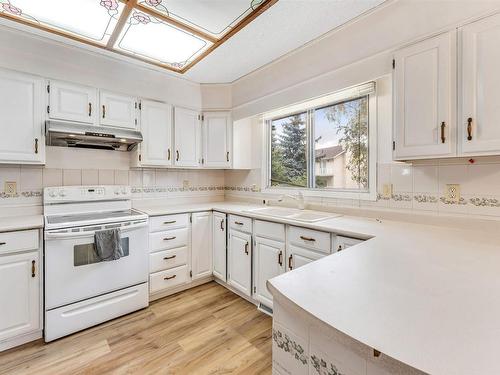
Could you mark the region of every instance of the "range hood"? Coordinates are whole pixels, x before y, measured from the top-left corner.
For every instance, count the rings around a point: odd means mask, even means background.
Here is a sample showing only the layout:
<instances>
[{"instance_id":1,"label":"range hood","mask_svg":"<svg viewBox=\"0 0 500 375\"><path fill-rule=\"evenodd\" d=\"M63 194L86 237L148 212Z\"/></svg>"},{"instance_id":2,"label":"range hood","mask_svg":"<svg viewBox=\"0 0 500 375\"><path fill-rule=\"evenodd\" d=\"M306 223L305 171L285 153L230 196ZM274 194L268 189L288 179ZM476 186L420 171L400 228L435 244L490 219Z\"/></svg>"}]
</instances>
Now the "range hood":
<instances>
[{"instance_id":1,"label":"range hood","mask_svg":"<svg viewBox=\"0 0 500 375\"><path fill-rule=\"evenodd\" d=\"M50 120L46 122L46 139L47 145L56 146L100 149L122 151L130 151L139 143L143 140L142 135L139 131L128 129L123 129L105 126L96 126L67 122Z\"/></svg>"}]
</instances>

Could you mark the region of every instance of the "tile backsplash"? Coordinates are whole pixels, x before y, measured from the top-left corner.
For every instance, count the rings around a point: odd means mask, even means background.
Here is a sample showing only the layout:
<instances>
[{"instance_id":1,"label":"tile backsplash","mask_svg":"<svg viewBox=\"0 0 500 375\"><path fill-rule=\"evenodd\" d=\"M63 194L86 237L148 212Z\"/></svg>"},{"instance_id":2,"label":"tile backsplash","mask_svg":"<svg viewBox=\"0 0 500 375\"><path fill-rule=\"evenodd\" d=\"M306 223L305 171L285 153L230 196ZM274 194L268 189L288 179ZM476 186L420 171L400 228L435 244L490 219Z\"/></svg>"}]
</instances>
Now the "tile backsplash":
<instances>
[{"instance_id":1,"label":"tile backsplash","mask_svg":"<svg viewBox=\"0 0 500 375\"><path fill-rule=\"evenodd\" d=\"M42 192L44 187L57 186L102 185L131 185L134 199L141 199L176 196L209 195L224 195L224 171L208 170L172 170L138 169L127 170L99 169L67 169L12 165L13 166L0 166L0 205L38 205L42 203ZM15 182L17 187L17 194L8 194L5 190L5 182Z\"/></svg>"}]
</instances>

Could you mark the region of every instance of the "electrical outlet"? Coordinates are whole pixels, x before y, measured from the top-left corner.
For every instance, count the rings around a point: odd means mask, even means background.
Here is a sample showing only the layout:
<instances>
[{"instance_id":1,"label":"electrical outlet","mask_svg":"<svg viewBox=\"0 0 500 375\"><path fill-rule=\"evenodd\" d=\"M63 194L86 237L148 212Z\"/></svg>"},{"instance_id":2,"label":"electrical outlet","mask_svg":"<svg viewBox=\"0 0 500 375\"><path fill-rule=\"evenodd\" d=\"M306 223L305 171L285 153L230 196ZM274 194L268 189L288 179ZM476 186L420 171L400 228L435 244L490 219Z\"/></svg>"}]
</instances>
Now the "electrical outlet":
<instances>
[{"instance_id":1,"label":"electrical outlet","mask_svg":"<svg viewBox=\"0 0 500 375\"><path fill-rule=\"evenodd\" d=\"M15 182L10 181L6 181L4 185L4 190L7 195L14 196L17 194L17 183Z\"/></svg>"},{"instance_id":2,"label":"electrical outlet","mask_svg":"<svg viewBox=\"0 0 500 375\"><path fill-rule=\"evenodd\" d=\"M448 202L458 203L460 200L461 196L460 195L460 185L458 184L447 184L446 187L445 197Z\"/></svg>"},{"instance_id":3,"label":"electrical outlet","mask_svg":"<svg viewBox=\"0 0 500 375\"><path fill-rule=\"evenodd\" d=\"M188 180L183 180L183 187L184 189L188 189L190 186L190 181Z\"/></svg>"},{"instance_id":4,"label":"electrical outlet","mask_svg":"<svg viewBox=\"0 0 500 375\"><path fill-rule=\"evenodd\" d=\"M382 197L385 198L390 198L392 197L393 189L393 185L391 184L384 184L383 186Z\"/></svg>"}]
</instances>

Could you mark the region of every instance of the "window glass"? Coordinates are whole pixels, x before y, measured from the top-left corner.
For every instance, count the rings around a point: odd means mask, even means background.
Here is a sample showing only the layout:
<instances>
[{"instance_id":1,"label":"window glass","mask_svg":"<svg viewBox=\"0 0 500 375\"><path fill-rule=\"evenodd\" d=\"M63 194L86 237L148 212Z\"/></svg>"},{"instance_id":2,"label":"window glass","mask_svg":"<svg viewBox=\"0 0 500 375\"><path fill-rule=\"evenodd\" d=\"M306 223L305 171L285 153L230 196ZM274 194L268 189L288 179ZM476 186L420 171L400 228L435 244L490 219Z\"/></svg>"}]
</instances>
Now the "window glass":
<instances>
[{"instance_id":1,"label":"window glass","mask_svg":"<svg viewBox=\"0 0 500 375\"><path fill-rule=\"evenodd\" d=\"M360 98L339 103L314 110L314 159L315 188L322 188L368 190L368 95Z\"/></svg>"},{"instance_id":2,"label":"window glass","mask_svg":"<svg viewBox=\"0 0 500 375\"><path fill-rule=\"evenodd\" d=\"M271 163L270 186L293 187L307 187L308 176L307 171L307 154L306 150L307 138L307 112L302 113L278 119L271 121Z\"/></svg>"}]
</instances>

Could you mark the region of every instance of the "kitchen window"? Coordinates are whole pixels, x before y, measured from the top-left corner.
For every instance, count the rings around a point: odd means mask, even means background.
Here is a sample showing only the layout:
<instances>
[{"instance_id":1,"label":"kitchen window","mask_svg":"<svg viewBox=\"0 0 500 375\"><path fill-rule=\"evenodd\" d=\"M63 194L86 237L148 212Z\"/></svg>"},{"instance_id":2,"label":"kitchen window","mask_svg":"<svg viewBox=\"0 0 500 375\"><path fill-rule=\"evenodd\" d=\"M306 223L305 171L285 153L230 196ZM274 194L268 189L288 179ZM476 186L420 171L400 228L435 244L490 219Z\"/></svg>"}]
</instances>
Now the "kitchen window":
<instances>
[{"instance_id":1,"label":"kitchen window","mask_svg":"<svg viewBox=\"0 0 500 375\"><path fill-rule=\"evenodd\" d=\"M376 129L376 105L375 82L370 82L274 112L265 116L267 128L266 190L279 193L293 190L307 190L309 195L320 195L350 198L375 199Z\"/></svg>"}]
</instances>

